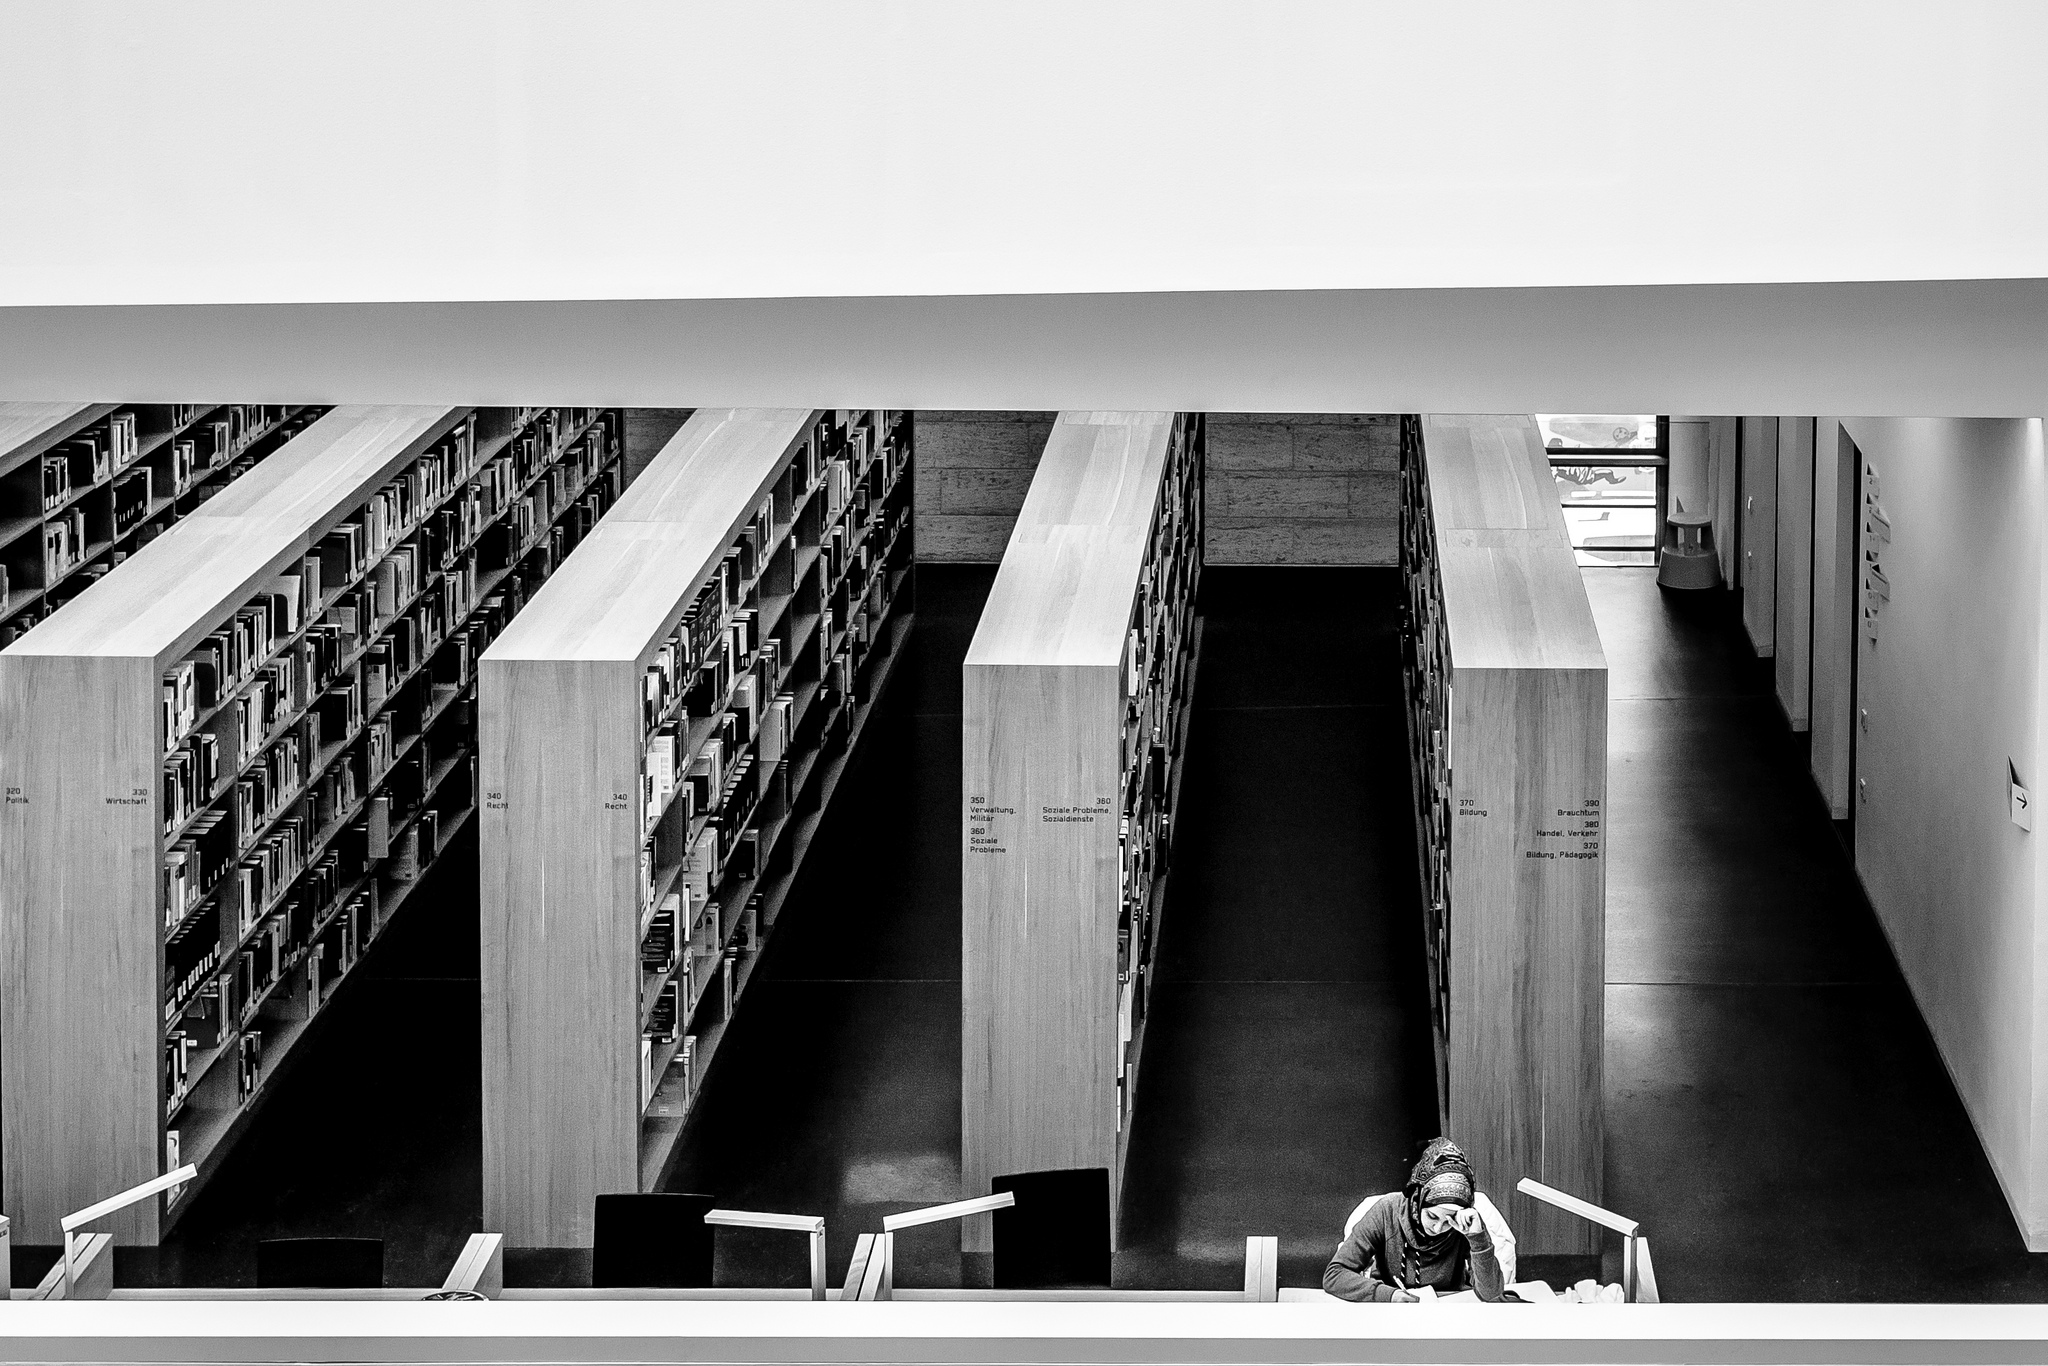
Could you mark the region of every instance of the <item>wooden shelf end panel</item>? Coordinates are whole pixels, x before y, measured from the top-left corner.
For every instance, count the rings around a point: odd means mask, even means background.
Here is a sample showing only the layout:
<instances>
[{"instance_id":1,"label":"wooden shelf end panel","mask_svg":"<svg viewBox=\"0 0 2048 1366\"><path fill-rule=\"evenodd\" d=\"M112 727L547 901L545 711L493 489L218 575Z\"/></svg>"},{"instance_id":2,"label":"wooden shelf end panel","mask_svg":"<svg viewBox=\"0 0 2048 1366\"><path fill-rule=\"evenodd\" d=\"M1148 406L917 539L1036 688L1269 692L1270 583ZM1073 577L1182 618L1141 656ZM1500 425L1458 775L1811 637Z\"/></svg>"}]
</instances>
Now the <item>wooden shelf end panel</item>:
<instances>
[{"instance_id":1,"label":"wooden shelf end panel","mask_svg":"<svg viewBox=\"0 0 2048 1366\"><path fill-rule=\"evenodd\" d=\"M4 1161L4 1201L18 1242L61 1243L60 1217L160 1174L161 1002L156 892L159 833L154 827L160 681L151 659L0 656L0 888L0 1096L0 1161ZM156 1241L156 1202L146 1200L100 1225L121 1243Z\"/></svg>"},{"instance_id":2,"label":"wooden shelf end panel","mask_svg":"<svg viewBox=\"0 0 2048 1366\"><path fill-rule=\"evenodd\" d=\"M1111 1168L1113 1206L1116 1145L1118 846L1121 680L1117 666L966 666L963 735L963 1192L985 1194L990 1177L1011 1172L1097 1166ZM964 1251L988 1251L988 1221L976 1218L963 1228Z\"/></svg>"},{"instance_id":3,"label":"wooden shelf end panel","mask_svg":"<svg viewBox=\"0 0 2048 1366\"><path fill-rule=\"evenodd\" d=\"M481 934L485 1221L514 1247L590 1246L594 1196L637 1190L638 1086L633 1045L639 1033L637 908L641 736L636 665L598 662L486 659L479 671Z\"/></svg>"},{"instance_id":4,"label":"wooden shelf end panel","mask_svg":"<svg viewBox=\"0 0 2048 1366\"><path fill-rule=\"evenodd\" d=\"M1597 1203L1602 1197L1604 1139L1603 1056L1606 679L1605 670L1502 670L1457 668L1454 677L1450 970L1453 996L1447 1048L1450 1135L1466 1147L1483 1179L1508 1202L1505 1210L1523 1248L1532 1254L1598 1251L1598 1229L1513 1191L1515 1181L1527 1176Z\"/></svg>"}]
</instances>

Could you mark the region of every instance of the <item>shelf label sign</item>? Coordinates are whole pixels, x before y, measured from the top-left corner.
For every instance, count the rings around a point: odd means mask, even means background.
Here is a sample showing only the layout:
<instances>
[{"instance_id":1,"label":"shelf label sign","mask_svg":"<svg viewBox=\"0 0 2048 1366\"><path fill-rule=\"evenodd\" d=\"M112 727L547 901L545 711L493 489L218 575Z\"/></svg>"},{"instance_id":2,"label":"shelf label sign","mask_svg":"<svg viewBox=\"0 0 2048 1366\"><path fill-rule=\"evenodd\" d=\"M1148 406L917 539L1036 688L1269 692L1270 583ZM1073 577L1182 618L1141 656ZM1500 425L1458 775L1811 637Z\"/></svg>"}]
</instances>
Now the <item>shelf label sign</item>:
<instances>
[{"instance_id":1,"label":"shelf label sign","mask_svg":"<svg viewBox=\"0 0 2048 1366\"><path fill-rule=\"evenodd\" d=\"M1554 816L1547 818L1538 815L1530 847L1524 847L1523 857L1527 859L1579 861L1600 859L1601 850L1602 799L1587 797L1570 806L1553 807ZM1555 841L1547 846L1536 845L1537 840Z\"/></svg>"},{"instance_id":2,"label":"shelf label sign","mask_svg":"<svg viewBox=\"0 0 2048 1366\"><path fill-rule=\"evenodd\" d=\"M1015 807L994 804L985 796L969 796L967 805L968 853L987 855L1007 854L1009 850L1004 842L1004 826L1008 818L1015 817Z\"/></svg>"}]
</instances>

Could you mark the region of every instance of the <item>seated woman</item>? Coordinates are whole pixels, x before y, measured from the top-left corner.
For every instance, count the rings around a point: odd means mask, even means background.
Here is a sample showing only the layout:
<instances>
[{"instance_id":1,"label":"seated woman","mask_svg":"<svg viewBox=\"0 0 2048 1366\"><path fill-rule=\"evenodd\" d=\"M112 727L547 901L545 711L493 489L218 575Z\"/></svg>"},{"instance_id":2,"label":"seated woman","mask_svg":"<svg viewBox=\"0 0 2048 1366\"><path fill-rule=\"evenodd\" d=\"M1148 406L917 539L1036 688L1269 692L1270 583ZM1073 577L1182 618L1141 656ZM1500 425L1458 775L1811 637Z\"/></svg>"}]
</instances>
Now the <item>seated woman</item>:
<instances>
[{"instance_id":1,"label":"seated woman","mask_svg":"<svg viewBox=\"0 0 2048 1366\"><path fill-rule=\"evenodd\" d=\"M1371 1205L1347 1234L1324 1273L1323 1288L1332 1296L1356 1302L1404 1302L1418 1299L1413 1290L1427 1285L1440 1294L1473 1289L1480 1300L1501 1301L1507 1280L1496 1249L1495 1225L1511 1248L1512 1236L1498 1220L1484 1217L1472 1169L1460 1150L1445 1138L1430 1141L1401 1192L1384 1196Z\"/></svg>"}]
</instances>

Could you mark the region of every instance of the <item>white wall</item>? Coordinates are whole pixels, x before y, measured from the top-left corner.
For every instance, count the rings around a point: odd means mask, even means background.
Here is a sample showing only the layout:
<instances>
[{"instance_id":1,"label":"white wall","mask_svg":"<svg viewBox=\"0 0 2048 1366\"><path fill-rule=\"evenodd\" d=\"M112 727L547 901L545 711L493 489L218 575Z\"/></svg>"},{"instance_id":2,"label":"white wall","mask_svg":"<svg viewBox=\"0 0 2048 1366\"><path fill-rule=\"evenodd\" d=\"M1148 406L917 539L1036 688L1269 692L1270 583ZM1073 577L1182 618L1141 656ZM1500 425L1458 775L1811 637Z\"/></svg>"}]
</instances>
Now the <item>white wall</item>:
<instances>
[{"instance_id":1,"label":"white wall","mask_svg":"<svg viewBox=\"0 0 2048 1366\"><path fill-rule=\"evenodd\" d=\"M2027 775L2038 773L2042 667L2044 473L2040 422L1844 419L1842 426L1878 477L1894 535L1876 549L1891 586L1874 642L1858 632L1857 703L1870 717L1856 737L1855 847L1861 879L2032 1249L2048 1250L2048 1133L2037 1122L2043 1005L2037 1001L2043 935L2041 852L2048 830L2024 833L2008 820L2008 758Z\"/></svg>"},{"instance_id":2,"label":"white wall","mask_svg":"<svg viewBox=\"0 0 2048 1366\"><path fill-rule=\"evenodd\" d=\"M1793 731L1808 731L1811 650L1812 556L1814 469L1814 418L1784 417L1778 420L1777 491L1775 681L1778 698Z\"/></svg>"},{"instance_id":3,"label":"white wall","mask_svg":"<svg viewBox=\"0 0 2048 1366\"><path fill-rule=\"evenodd\" d=\"M1740 580L1743 622L1754 652L1761 657L1772 656L1775 650L1777 522L1777 418L1746 416L1740 419L1738 444L1741 471Z\"/></svg>"}]
</instances>

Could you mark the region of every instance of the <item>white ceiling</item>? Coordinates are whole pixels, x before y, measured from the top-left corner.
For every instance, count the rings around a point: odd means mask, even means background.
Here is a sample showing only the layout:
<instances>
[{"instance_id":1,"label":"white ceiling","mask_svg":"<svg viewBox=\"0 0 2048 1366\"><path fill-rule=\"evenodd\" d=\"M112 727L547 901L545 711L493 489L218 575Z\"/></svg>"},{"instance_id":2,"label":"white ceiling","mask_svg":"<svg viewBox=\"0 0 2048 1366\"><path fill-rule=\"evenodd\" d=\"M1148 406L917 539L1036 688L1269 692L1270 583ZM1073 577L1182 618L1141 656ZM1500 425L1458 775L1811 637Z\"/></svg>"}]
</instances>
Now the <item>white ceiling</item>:
<instances>
[{"instance_id":1,"label":"white ceiling","mask_svg":"<svg viewBox=\"0 0 2048 1366\"><path fill-rule=\"evenodd\" d=\"M614 0L353 0L346 5L76 3L0 7L0 395L561 401L1246 409L1770 412L2031 415L2048 411L2048 122L2040 96L2048 4L1984 0L1664 4L1643 0L1082 3L1078 0L799 0L748 5ZM668 300L473 306L488 300Z\"/></svg>"}]
</instances>

